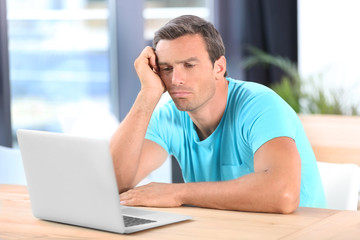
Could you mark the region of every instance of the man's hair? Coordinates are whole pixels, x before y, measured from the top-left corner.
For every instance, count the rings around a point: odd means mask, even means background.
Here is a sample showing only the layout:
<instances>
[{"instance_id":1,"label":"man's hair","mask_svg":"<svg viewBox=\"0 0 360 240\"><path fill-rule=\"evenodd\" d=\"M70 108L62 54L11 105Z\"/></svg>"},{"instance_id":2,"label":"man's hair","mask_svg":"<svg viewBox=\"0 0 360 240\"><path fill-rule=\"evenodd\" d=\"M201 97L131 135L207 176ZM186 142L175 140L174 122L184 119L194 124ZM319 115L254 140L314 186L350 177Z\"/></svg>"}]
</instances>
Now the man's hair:
<instances>
[{"instance_id":1,"label":"man's hair","mask_svg":"<svg viewBox=\"0 0 360 240\"><path fill-rule=\"evenodd\" d=\"M199 17L191 15L184 15L173 19L170 21L161 28L156 32L153 41L153 47L155 50L157 45L160 40L173 40L182 36L187 35L200 34L203 38L205 42L206 46L210 59L213 64L222 56L225 56L225 47L222 39L219 33L215 28L213 24Z\"/></svg>"}]
</instances>

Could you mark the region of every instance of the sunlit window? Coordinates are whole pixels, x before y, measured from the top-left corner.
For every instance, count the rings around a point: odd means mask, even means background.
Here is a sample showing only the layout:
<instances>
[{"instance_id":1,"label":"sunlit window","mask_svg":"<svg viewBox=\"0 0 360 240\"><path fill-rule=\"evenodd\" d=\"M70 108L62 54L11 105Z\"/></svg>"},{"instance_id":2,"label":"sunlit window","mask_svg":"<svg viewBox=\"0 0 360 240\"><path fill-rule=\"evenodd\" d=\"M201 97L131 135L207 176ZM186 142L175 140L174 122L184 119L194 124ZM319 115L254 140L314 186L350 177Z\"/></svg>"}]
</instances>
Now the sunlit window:
<instances>
[{"instance_id":1,"label":"sunlit window","mask_svg":"<svg viewBox=\"0 0 360 240\"><path fill-rule=\"evenodd\" d=\"M61 1L51 0L32 1L14 0L7 0L8 16L10 75L12 102L12 120L13 132L19 128L23 128L62 132L73 125L76 117L109 109L109 61L108 53L109 49L108 38L108 12L105 0L65 0Z\"/></svg>"}]
</instances>

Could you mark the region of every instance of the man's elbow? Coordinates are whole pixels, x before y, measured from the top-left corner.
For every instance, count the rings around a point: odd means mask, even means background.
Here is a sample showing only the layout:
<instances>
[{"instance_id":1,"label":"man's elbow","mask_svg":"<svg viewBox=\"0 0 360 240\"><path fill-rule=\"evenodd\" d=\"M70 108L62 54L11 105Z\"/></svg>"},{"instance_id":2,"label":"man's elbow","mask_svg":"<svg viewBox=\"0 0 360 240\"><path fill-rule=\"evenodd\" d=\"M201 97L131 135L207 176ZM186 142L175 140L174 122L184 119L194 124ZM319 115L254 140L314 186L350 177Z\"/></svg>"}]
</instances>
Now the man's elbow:
<instances>
[{"instance_id":1,"label":"man's elbow","mask_svg":"<svg viewBox=\"0 0 360 240\"><path fill-rule=\"evenodd\" d=\"M298 208L300 201L300 197L299 193L291 191L285 191L278 195L278 198L279 196L276 206L276 212L284 214L288 214L293 212Z\"/></svg>"}]
</instances>

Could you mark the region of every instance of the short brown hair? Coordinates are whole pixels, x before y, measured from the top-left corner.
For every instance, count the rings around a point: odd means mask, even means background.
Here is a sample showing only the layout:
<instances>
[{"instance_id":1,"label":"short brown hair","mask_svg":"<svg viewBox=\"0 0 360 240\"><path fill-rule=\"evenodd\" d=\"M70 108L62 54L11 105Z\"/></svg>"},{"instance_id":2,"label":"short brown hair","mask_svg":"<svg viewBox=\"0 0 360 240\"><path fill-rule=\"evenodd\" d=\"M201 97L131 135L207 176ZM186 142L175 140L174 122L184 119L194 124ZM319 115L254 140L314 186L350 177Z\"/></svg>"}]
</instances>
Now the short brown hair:
<instances>
[{"instance_id":1,"label":"short brown hair","mask_svg":"<svg viewBox=\"0 0 360 240\"><path fill-rule=\"evenodd\" d=\"M216 29L212 23L208 22L201 18L196 16L190 15L184 15L173 19L170 21L161 28L156 32L153 41L153 47L155 50L157 45L160 40L172 40L185 35L200 34L203 38L205 42L206 46L210 59L213 64L222 56L225 56L225 47L222 39L219 33Z\"/></svg>"}]
</instances>

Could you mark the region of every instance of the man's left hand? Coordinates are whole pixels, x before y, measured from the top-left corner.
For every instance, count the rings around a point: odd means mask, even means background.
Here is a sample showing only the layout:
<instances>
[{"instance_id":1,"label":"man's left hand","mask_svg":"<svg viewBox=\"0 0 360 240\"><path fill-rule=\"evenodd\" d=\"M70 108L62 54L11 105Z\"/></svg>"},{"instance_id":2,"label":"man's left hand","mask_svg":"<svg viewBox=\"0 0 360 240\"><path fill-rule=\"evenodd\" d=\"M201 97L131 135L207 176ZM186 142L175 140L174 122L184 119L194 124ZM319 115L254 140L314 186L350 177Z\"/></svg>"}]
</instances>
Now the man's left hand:
<instances>
[{"instance_id":1,"label":"man's left hand","mask_svg":"<svg viewBox=\"0 0 360 240\"><path fill-rule=\"evenodd\" d=\"M149 183L149 184L134 188L120 194L120 202L122 205L133 206L162 207L177 207L182 205L179 196L180 184L156 183Z\"/></svg>"}]
</instances>

